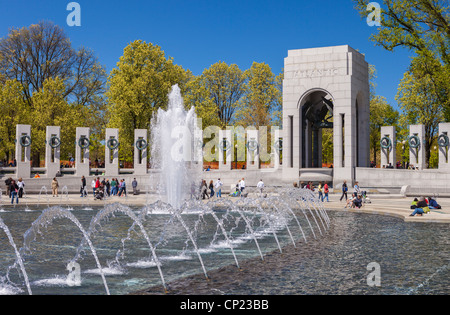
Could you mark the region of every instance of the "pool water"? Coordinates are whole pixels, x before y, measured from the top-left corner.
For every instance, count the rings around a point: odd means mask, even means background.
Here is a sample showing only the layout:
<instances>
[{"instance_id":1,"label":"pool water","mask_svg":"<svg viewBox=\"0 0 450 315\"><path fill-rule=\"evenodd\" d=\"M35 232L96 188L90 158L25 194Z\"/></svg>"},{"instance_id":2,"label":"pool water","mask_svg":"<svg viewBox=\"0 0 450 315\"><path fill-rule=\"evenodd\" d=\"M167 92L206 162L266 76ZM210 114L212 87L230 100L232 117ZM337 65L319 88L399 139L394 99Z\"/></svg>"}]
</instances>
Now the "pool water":
<instances>
[{"instance_id":1,"label":"pool water","mask_svg":"<svg viewBox=\"0 0 450 315\"><path fill-rule=\"evenodd\" d=\"M216 220L211 216L197 213L183 214L183 219L190 230L198 248L197 253L183 226L167 213L154 213L146 217L143 221L147 233L156 249L164 279L170 288L172 294L240 294L271 295L313 294L450 294L450 279L449 224L407 223L392 217L329 211L331 225L327 231L316 226L311 216L309 225L302 213L298 213L298 219L306 238L306 242L295 220L291 219L270 226L261 215L246 213L257 234L257 241L251 237L242 219L236 213L216 212L232 242L233 252L229 247ZM83 238L78 228L66 219L59 219L40 229L30 248L23 256L25 267L33 294L105 294L105 287L89 247L85 246L77 262L81 269L81 285L69 286L66 280L68 274L67 264L72 259ZM138 227L131 228L134 222L127 215L116 214L101 223L91 238L104 272L107 284L111 294L125 294L152 288L153 293L163 294L161 276L158 272L146 241ZM16 256L5 234L0 230L0 294L28 294L20 271L17 267L8 271ZM34 208L31 212L17 209L0 212L0 217L9 228L18 248L23 247L23 235L45 209ZM102 208L78 209L71 211L87 231L92 219ZM366 267L371 263L377 263L380 267L381 287L370 287L366 281L370 273ZM260 247L264 255L264 263L261 258L256 245ZM205 280L204 270L208 272L209 281ZM134 212L138 215L141 209L135 208ZM204 265L202 269L198 254ZM10 281L4 278L7 273ZM12 282L16 288L9 287ZM119 256L120 266L116 261Z\"/></svg>"}]
</instances>

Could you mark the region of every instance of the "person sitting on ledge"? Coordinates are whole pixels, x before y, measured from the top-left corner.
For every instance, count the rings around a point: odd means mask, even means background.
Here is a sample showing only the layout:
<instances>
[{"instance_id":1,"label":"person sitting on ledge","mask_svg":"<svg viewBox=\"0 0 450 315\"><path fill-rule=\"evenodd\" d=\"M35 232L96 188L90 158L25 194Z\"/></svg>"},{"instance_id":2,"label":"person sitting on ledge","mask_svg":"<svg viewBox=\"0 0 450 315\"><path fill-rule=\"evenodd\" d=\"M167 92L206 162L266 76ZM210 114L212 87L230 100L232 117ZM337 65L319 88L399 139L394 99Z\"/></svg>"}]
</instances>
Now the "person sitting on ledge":
<instances>
[{"instance_id":1,"label":"person sitting on ledge","mask_svg":"<svg viewBox=\"0 0 450 315\"><path fill-rule=\"evenodd\" d=\"M343 208L348 208L346 207L351 208L353 206L353 202L356 198L356 194L354 193L347 199L346 204L347 205Z\"/></svg>"},{"instance_id":2,"label":"person sitting on ledge","mask_svg":"<svg viewBox=\"0 0 450 315\"><path fill-rule=\"evenodd\" d=\"M413 212L410 216L414 217L415 215L422 216L425 212L426 210L423 209L428 208L428 206L426 202L424 197L421 197L416 206L416 207Z\"/></svg>"},{"instance_id":3,"label":"person sitting on ledge","mask_svg":"<svg viewBox=\"0 0 450 315\"><path fill-rule=\"evenodd\" d=\"M359 195L353 200L353 206L351 207L356 208L360 209L362 206L362 197L363 196Z\"/></svg>"},{"instance_id":4,"label":"person sitting on ledge","mask_svg":"<svg viewBox=\"0 0 450 315\"><path fill-rule=\"evenodd\" d=\"M411 209L413 210L417 208L418 199L416 198L415 198L412 203L411 205Z\"/></svg>"},{"instance_id":5,"label":"person sitting on ledge","mask_svg":"<svg viewBox=\"0 0 450 315\"><path fill-rule=\"evenodd\" d=\"M435 201L437 200L435 200L430 197L428 199L428 203L429 209L442 209L441 205L440 205Z\"/></svg>"}]
</instances>

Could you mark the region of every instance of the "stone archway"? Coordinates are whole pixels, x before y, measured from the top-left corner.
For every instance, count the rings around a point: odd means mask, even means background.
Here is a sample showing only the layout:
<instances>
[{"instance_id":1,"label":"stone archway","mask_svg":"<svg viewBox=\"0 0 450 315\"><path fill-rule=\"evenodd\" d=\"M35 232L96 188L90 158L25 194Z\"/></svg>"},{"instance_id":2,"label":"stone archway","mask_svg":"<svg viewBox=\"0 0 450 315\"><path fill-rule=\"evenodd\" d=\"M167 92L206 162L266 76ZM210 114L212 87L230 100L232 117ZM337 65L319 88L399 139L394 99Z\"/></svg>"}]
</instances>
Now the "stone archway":
<instances>
[{"instance_id":1,"label":"stone archway","mask_svg":"<svg viewBox=\"0 0 450 315\"><path fill-rule=\"evenodd\" d=\"M314 89L307 92L300 98L298 106L302 120L301 123L301 141L302 145L300 149L302 158L302 168L322 168L323 156L322 138L324 129L333 129L333 115L334 105L331 94L325 90L321 89Z\"/></svg>"},{"instance_id":2,"label":"stone archway","mask_svg":"<svg viewBox=\"0 0 450 315\"><path fill-rule=\"evenodd\" d=\"M287 181L295 181L302 177L309 168L316 168L311 173L318 174L325 172L316 170L321 167L321 132L326 128L333 128L333 167L332 178L335 183L341 183L345 180L349 183L353 181L356 167L367 167L369 163L369 118L370 114L369 89L369 67L364 55L347 45L339 46L294 50L290 50L285 61L285 73L283 85L283 179Z\"/></svg>"}]
</instances>

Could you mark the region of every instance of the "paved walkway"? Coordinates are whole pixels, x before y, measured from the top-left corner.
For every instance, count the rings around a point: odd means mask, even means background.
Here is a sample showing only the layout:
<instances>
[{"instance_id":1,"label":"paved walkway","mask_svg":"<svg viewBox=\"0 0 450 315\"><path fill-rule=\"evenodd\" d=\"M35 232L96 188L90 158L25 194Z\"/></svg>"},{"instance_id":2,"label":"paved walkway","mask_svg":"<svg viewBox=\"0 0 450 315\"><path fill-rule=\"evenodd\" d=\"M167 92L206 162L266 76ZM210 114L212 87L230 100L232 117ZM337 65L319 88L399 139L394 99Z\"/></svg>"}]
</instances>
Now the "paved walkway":
<instances>
[{"instance_id":1,"label":"paved walkway","mask_svg":"<svg viewBox=\"0 0 450 315\"><path fill-rule=\"evenodd\" d=\"M421 217L416 216L412 217L408 216L412 213L410 206L413 198L404 198L394 195L375 195L371 196L371 203L364 205L362 209L345 209L345 202L339 202L340 196L332 194L330 196L330 202L324 202L325 208L334 211L348 211L386 215L391 215L403 219L407 222L427 222L450 223L450 199L444 198L436 199L443 209L439 210L432 210L430 214L426 214ZM117 203L121 203L132 206L142 206L148 203L152 203L157 200L157 196L150 194L148 195L144 194L136 196L130 195L126 197L112 197L104 201L94 200L91 195L86 198L82 198L78 195L61 195L53 198L51 194L47 196L43 195L27 195L25 198L19 199L19 206L26 206L31 207L35 205L43 205L56 206L60 205L65 206L69 205L74 206L102 206L106 204ZM11 201L3 195L0 204L0 209L11 209ZM232 198L232 200L237 200L237 198Z\"/></svg>"},{"instance_id":2,"label":"paved walkway","mask_svg":"<svg viewBox=\"0 0 450 315\"><path fill-rule=\"evenodd\" d=\"M373 195L370 199L371 203L367 203L360 209L344 209L346 203L339 201L340 196L331 196L329 204L325 202L325 208L333 210L340 210L374 214L389 215L401 218L406 222L423 222L446 223L450 223L450 199L442 198L435 199L443 208L439 210L431 210L431 213L422 215L422 217L419 216L409 217L413 210L409 209L414 198L404 198L399 196L385 195Z\"/></svg>"}]
</instances>

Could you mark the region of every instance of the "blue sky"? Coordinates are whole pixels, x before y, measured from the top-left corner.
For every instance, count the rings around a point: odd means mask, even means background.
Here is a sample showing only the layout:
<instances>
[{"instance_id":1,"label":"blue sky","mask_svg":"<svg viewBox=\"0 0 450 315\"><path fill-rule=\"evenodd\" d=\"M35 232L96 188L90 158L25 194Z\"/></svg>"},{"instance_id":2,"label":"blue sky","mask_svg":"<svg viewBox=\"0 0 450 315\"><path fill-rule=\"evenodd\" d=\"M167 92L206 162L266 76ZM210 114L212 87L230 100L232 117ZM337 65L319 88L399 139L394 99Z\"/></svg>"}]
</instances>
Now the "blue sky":
<instances>
[{"instance_id":1,"label":"blue sky","mask_svg":"<svg viewBox=\"0 0 450 315\"><path fill-rule=\"evenodd\" d=\"M395 97L399 83L410 62L410 51L398 50L393 53L389 52L369 41L369 35L377 29L368 26L355 9L352 0L281 1L251 0L198 1L194 0L144 1L111 1L81 0L77 1L81 7L81 27L70 27L66 24L68 0L0 0L0 37L6 37L9 29L26 26L44 20L50 20L64 28L74 47L84 46L94 50L101 64L105 66L108 72L115 66L123 52L124 47L132 41L139 39L159 45L176 63L198 75L215 62L220 61L237 64L242 70L248 69L254 61L268 63L276 75L281 71L288 50L339 45L347 44L365 54L368 62L375 65L378 72L377 85L377 94L385 96L390 104L397 108Z\"/></svg>"}]
</instances>

